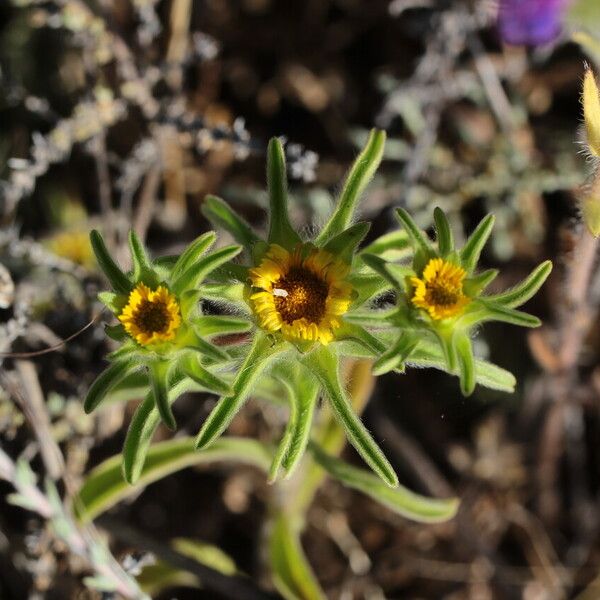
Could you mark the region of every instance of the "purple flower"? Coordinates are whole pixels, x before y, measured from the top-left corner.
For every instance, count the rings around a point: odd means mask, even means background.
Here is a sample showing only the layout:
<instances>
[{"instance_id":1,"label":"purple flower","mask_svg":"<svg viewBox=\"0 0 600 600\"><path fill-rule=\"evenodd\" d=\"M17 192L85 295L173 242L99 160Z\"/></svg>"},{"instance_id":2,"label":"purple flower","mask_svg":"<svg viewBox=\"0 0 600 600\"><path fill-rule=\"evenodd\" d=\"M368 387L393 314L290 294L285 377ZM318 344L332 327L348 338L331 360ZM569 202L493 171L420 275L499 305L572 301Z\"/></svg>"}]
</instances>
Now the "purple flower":
<instances>
[{"instance_id":1,"label":"purple flower","mask_svg":"<svg viewBox=\"0 0 600 600\"><path fill-rule=\"evenodd\" d=\"M534 46L548 43L557 37L561 32L564 13L568 0L500 0L498 20L499 33L503 41L509 44Z\"/></svg>"}]
</instances>

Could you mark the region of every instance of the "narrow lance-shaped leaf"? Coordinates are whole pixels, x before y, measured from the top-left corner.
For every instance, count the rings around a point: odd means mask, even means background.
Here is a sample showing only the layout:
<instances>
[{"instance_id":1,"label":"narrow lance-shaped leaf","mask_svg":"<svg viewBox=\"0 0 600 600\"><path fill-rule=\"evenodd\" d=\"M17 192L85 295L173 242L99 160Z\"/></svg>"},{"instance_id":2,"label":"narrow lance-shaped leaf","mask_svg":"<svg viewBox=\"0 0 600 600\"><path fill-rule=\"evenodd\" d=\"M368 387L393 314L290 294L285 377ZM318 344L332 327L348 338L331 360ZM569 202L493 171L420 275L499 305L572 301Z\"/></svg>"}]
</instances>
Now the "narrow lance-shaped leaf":
<instances>
[{"instance_id":1,"label":"narrow lance-shaped leaf","mask_svg":"<svg viewBox=\"0 0 600 600\"><path fill-rule=\"evenodd\" d=\"M525 280L513 288L502 293L485 297L487 301L503 305L508 308L515 308L521 305L534 296L552 271L552 265L551 261L545 261L538 266Z\"/></svg>"},{"instance_id":2,"label":"narrow lance-shaped leaf","mask_svg":"<svg viewBox=\"0 0 600 600\"><path fill-rule=\"evenodd\" d=\"M124 479L132 485L138 480L153 436L160 422L160 416L154 401L152 392L150 392L136 410L129 426L122 452L123 460L122 466ZM168 398L171 403L183 393L193 388L194 384L182 374L175 372L169 383Z\"/></svg>"},{"instance_id":3,"label":"narrow lance-shaped leaf","mask_svg":"<svg viewBox=\"0 0 600 600\"><path fill-rule=\"evenodd\" d=\"M115 292L122 294L129 294L133 286L128 278L111 257L105 245L101 234L96 230L90 231L90 241L95 255L99 265L109 281Z\"/></svg>"},{"instance_id":4,"label":"narrow lance-shaped leaf","mask_svg":"<svg viewBox=\"0 0 600 600\"><path fill-rule=\"evenodd\" d=\"M204 389L220 394L227 394L231 393L231 389L229 385L221 379L200 365L197 354L191 352L179 363L184 373Z\"/></svg>"},{"instance_id":5,"label":"narrow lance-shaped leaf","mask_svg":"<svg viewBox=\"0 0 600 600\"><path fill-rule=\"evenodd\" d=\"M287 453L283 461L283 467L287 470L286 478L290 477L299 463L305 451L309 440L314 411L317 403L320 387L317 381L301 372L301 379L297 382L296 389L296 398L298 415L296 421L289 445Z\"/></svg>"},{"instance_id":6,"label":"narrow lance-shaped leaf","mask_svg":"<svg viewBox=\"0 0 600 600\"><path fill-rule=\"evenodd\" d=\"M269 216L269 232L268 237L269 243L275 243L289 249L302 240L290 224L288 212L287 181L287 177L284 150L279 139L272 138L269 143L267 151L267 179L270 205Z\"/></svg>"},{"instance_id":7,"label":"narrow lance-shaped leaf","mask_svg":"<svg viewBox=\"0 0 600 600\"><path fill-rule=\"evenodd\" d=\"M400 280L390 268L390 265L386 261L375 255L366 254L362 254L361 257L365 264L382 277L393 287L398 289L402 289L403 285Z\"/></svg>"},{"instance_id":8,"label":"narrow lance-shaped leaf","mask_svg":"<svg viewBox=\"0 0 600 600\"><path fill-rule=\"evenodd\" d=\"M410 238L414 247L415 253L419 252L424 257L428 257L434 253L430 242L422 230L416 224L409 213L404 208L396 208L396 216L406 231Z\"/></svg>"},{"instance_id":9,"label":"narrow lance-shaped leaf","mask_svg":"<svg viewBox=\"0 0 600 600\"><path fill-rule=\"evenodd\" d=\"M468 273L472 272L476 266L482 250L486 243L494 226L495 216L490 214L483 218L466 242L460 253L461 262Z\"/></svg>"},{"instance_id":10,"label":"narrow lance-shaped leaf","mask_svg":"<svg viewBox=\"0 0 600 600\"><path fill-rule=\"evenodd\" d=\"M250 252L255 243L261 240L249 224L244 219L231 209L229 205L221 199L215 196L208 195L203 202L201 209L205 217L213 224L229 232L237 242L244 246L246 250Z\"/></svg>"},{"instance_id":11,"label":"narrow lance-shaped leaf","mask_svg":"<svg viewBox=\"0 0 600 600\"><path fill-rule=\"evenodd\" d=\"M223 438L215 442L209 449L199 453L195 448L195 440L191 436L157 443L148 450L146 463L140 469L133 485L123 478L121 466L122 459L121 455L113 456L94 468L85 480L74 501L74 507L78 520L85 523L95 518L126 498L137 494L146 486L184 468L194 465L210 464L214 462L229 461L252 465L267 471L271 458L271 451L260 442L246 438Z\"/></svg>"},{"instance_id":12,"label":"narrow lance-shaped leaf","mask_svg":"<svg viewBox=\"0 0 600 600\"><path fill-rule=\"evenodd\" d=\"M164 360L153 360L149 366L151 387L153 399L163 422L170 430L176 430L176 422L170 404L168 396L168 380L170 365L168 361Z\"/></svg>"},{"instance_id":13,"label":"narrow lance-shaped leaf","mask_svg":"<svg viewBox=\"0 0 600 600\"><path fill-rule=\"evenodd\" d=\"M498 269L488 269L469 278L463 283L463 290L466 295L472 297L476 297L482 293L492 281L496 278L499 273Z\"/></svg>"},{"instance_id":14,"label":"narrow lance-shaped leaf","mask_svg":"<svg viewBox=\"0 0 600 600\"><path fill-rule=\"evenodd\" d=\"M376 356L386 351L386 345L377 337L368 332L365 328L355 324L347 322L344 322L338 330L337 335L338 339L353 339L357 341L366 348L372 351Z\"/></svg>"},{"instance_id":15,"label":"narrow lance-shaped leaf","mask_svg":"<svg viewBox=\"0 0 600 600\"><path fill-rule=\"evenodd\" d=\"M320 348L311 353L305 360L306 364L315 374L328 397L334 412L344 429L349 440L365 461L387 484L393 487L398 485L397 477L392 467L362 422L354 412L340 382L338 370L338 358L329 350L325 348Z\"/></svg>"},{"instance_id":16,"label":"narrow lance-shaped leaf","mask_svg":"<svg viewBox=\"0 0 600 600\"><path fill-rule=\"evenodd\" d=\"M316 239L317 245L323 245L326 241L340 233L350 225L362 194L370 181L382 160L386 136L384 131L373 129L370 133L365 147L354 162L347 177L339 199L332 215Z\"/></svg>"},{"instance_id":17,"label":"narrow lance-shaped leaf","mask_svg":"<svg viewBox=\"0 0 600 600\"><path fill-rule=\"evenodd\" d=\"M310 449L317 462L333 477L337 479L347 486L363 493L398 514L412 520L423 523L430 523L447 521L455 516L459 505L457 498L439 499L423 497L401 486L391 488L385 485L372 474L362 469L357 468L346 463L325 453L316 444L310 443Z\"/></svg>"},{"instance_id":18,"label":"narrow lance-shaped leaf","mask_svg":"<svg viewBox=\"0 0 600 600\"><path fill-rule=\"evenodd\" d=\"M347 263L351 263L357 248L368 232L370 228L370 223L362 222L353 225L331 239L325 244L324 249L332 254L338 259Z\"/></svg>"},{"instance_id":19,"label":"narrow lance-shaped leaf","mask_svg":"<svg viewBox=\"0 0 600 600\"><path fill-rule=\"evenodd\" d=\"M452 232L447 218L441 208L435 207L433 214L434 218L437 236L438 250L441 255L445 257L454 249L454 241Z\"/></svg>"},{"instance_id":20,"label":"narrow lance-shaped leaf","mask_svg":"<svg viewBox=\"0 0 600 600\"><path fill-rule=\"evenodd\" d=\"M419 343L419 339L409 332L404 332L393 345L380 356L373 365L372 371L374 375L379 376L398 368L403 368L404 362L408 359Z\"/></svg>"},{"instance_id":21,"label":"narrow lance-shaped leaf","mask_svg":"<svg viewBox=\"0 0 600 600\"><path fill-rule=\"evenodd\" d=\"M508 371L498 366L481 359L475 359L475 374L477 383L491 389L510 393L514 392L516 381L515 377ZM438 344L421 337L419 344L410 357L407 363L418 367L435 368L444 371L448 371L447 366L442 349Z\"/></svg>"},{"instance_id":22,"label":"narrow lance-shaped leaf","mask_svg":"<svg viewBox=\"0 0 600 600\"><path fill-rule=\"evenodd\" d=\"M394 261L398 261L410 257L412 253L412 247L408 235L404 230L399 229L383 235L364 248L360 253L375 255L385 260Z\"/></svg>"},{"instance_id":23,"label":"narrow lance-shaped leaf","mask_svg":"<svg viewBox=\"0 0 600 600\"><path fill-rule=\"evenodd\" d=\"M175 279L173 283L173 291L177 294L181 294L184 290L197 287L200 282L212 271L223 264L237 256L241 250L241 246L228 246L219 249L197 260Z\"/></svg>"},{"instance_id":24,"label":"narrow lance-shaped leaf","mask_svg":"<svg viewBox=\"0 0 600 600\"><path fill-rule=\"evenodd\" d=\"M135 231L131 229L128 235L128 239L133 265L133 277L134 281L140 281L152 274L152 266L143 244Z\"/></svg>"},{"instance_id":25,"label":"narrow lance-shaped leaf","mask_svg":"<svg viewBox=\"0 0 600 600\"><path fill-rule=\"evenodd\" d=\"M458 359L459 373L461 391L464 396L469 396L473 393L476 383L474 358L473 353L471 340L466 333L461 333L457 335L453 341Z\"/></svg>"},{"instance_id":26,"label":"narrow lance-shaped leaf","mask_svg":"<svg viewBox=\"0 0 600 600\"><path fill-rule=\"evenodd\" d=\"M199 353L214 361L219 362L229 361L228 355L222 350L216 346L205 340L197 334L192 334L191 336L192 340L190 344L186 346L191 350Z\"/></svg>"},{"instance_id":27,"label":"narrow lance-shaped leaf","mask_svg":"<svg viewBox=\"0 0 600 600\"><path fill-rule=\"evenodd\" d=\"M281 383L286 390L289 408L289 413L287 423L281 439L278 445L269 470L268 480L271 484L276 481L279 473L280 468L288 451L294 430L295 430L298 417L298 405L294 388L287 379L282 378Z\"/></svg>"},{"instance_id":28,"label":"narrow lance-shaped leaf","mask_svg":"<svg viewBox=\"0 0 600 600\"><path fill-rule=\"evenodd\" d=\"M216 233L212 231L209 231L196 238L184 251L177 259L171 271L171 279L174 280L197 261L200 257L212 247L216 240Z\"/></svg>"},{"instance_id":29,"label":"narrow lance-shaped leaf","mask_svg":"<svg viewBox=\"0 0 600 600\"><path fill-rule=\"evenodd\" d=\"M252 327L252 321L239 317L219 315L203 315L193 319L193 325L196 331L200 334L207 337L218 335L223 335L248 332Z\"/></svg>"},{"instance_id":30,"label":"narrow lance-shaped leaf","mask_svg":"<svg viewBox=\"0 0 600 600\"><path fill-rule=\"evenodd\" d=\"M505 307L499 304L485 301L481 297L478 302L482 306L481 310L478 310L472 314L466 314L460 321L467 326L469 326L490 321L496 321L503 322L519 326L532 328L541 326L541 321L536 317L525 312Z\"/></svg>"},{"instance_id":31,"label":"narrow lance-shaped leaf","mask_svg":"<svg viewBox=\"0 0 600 600\"><path fill-rule=\"evenodd\" d=\"M221 398L203 425L198 435L196 444L198 448L205 448L226 429L243 404L247 397L253 382L267 366L276 353L282 350L282 344L274 345L268 337L261 334L256 334L253 344L232 385L232 395Z\"/></svg>"},{"instance_id":32,"label":"narrow lance-shaped leaf","mask_svg":"<svg viewBox=\"0 0 600 600\"><path fill-rule=\"evenodd\" d=\"M122 360L113 363L99 375L90 387L84 401L84 409L87 414L91 413L105 398L111 390L137 367L132 361Z\"/></svg>"}]
</instances>

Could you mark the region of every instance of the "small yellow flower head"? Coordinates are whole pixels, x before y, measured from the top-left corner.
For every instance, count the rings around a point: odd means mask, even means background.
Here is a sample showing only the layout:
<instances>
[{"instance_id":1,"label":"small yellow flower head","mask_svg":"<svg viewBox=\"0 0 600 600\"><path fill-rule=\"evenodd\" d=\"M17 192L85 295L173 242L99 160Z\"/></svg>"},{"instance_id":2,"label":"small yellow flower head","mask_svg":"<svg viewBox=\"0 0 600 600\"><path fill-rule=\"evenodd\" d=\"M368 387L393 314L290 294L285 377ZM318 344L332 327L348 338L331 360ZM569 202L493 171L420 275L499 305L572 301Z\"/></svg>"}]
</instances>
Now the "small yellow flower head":
<instances>
[{"instance_id":1,"label":"small yellow flower head","mask_svg":"<svg viewBox=\"0 0 600 600\"><path fill-rule=\"evenodd\" d=\"M56 255L86 267L91 267L93 264L93 254L88 232L83 231L65 231L58 233L48 240L47 245L50 250Z\"/></svg>"},{"instance_id":2,"label":"small yellow flower head","mask_svg":"<svg viewBox=\"0 0 600 600\"><path fill-rule=\"evenodd\" d=\"M588 67L584 77L582 100L584 112L584 121L585 121L587 144L590 151L594 156L600 157L600 94L593 71Z\"/></svg>"},{"instance_id":3,"label":"small yellow flower head","mask_svg":"<svg viewBox=\"0 0 600 600\"><path fill-rule=\"evenodd\" d=\"M141 345L148 345L172 340L175 336L176 331L181 323L180 309L176 298L163 286L158 286L157 290L152 290L143 283L139 283L131 292L126 305L118 318L124 326L127 333Z\"/></svg>"},{"instance_id":4,"label":"small yellow flower head","mask_svg":"<svg viewBox=\"0 0 600 600\"><path fill-rule=\"evenodd\" d=\"M465 296L463 292L463 281L467 272L461 267L439 258L429 260L423 271L421 278L411 276L410 280L415 289L411 300L414 306L426 310L432 319L437 320L445 319L459 315L470 301L469 297Z\"/></svg>"},{"instance_id":5,"label":"small yellow flower head","mask_svg":"<svg viewBox=\"0 0 600 600\"><path fill-rule=\"evenodd\" d=\"M334 331L341 325L338 317L347 312L351 301L352 287L344 280L349 271L349 266L326 251L313 248L307 251L306 246L301 244L291 253L277 244L272 244L258 267L251 269L250 275L252 286L261 290L251 295L251 302L261 327L270 332L280 331L288 339L319 341L325 345L334 339Z\"/></svg>"}]
</instances>

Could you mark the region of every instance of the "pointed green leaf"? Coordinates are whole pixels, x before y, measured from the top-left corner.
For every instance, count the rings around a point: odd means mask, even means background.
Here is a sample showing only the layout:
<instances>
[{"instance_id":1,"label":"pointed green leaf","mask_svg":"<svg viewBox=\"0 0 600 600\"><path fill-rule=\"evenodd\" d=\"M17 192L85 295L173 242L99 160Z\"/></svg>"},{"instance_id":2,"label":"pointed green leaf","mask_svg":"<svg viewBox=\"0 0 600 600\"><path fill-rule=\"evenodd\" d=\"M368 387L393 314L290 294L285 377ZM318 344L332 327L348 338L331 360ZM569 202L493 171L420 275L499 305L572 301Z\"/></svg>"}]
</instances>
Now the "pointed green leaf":
<instances>
[{"instance_id":1,"label":"pointed green leaf","mask_svg":"<svg viewBox=\"0 0 600 600\"><path fill-rule=\"evenodd\" d=\"M447 218L441 208L435 207L433 212L437 236L438 251L442 257L446 257L454 248L454 241L452 232Z\"/></svg>"},{"instance_id":2,"label":"pointed green leaf","mask_svg":"<svg viewBox=\"0 0 600 600\"><path fill-rule=\"evenodd\" d=\"M105 274L111 285L116 293L128 295L133 286L131 282L122 270L117 265L110 255L105 245L101 234L96 230L90 231L90 241L99 266Z\"/></svg>"},{"instance_id":3,"label":"pointed green leaf","mask_svg":"<svg viewBox=\"0 0 600 600\"><path fill-rule=\"evenodd\" d=\"M298 364L293 367L280 369L276 376L280 381L286 391L290 408L290 413L287 425L272 463L270 471L270 481L274 481L282 465L286 471L285 478L289 478L302 458L308 442L314 410L318 396L319 388L318 382L304 370L298 371Z\"/></svg>"},{"instance_id":4,"label":"pointed green leaf","mask_svg":"<svg viewBox=\"0 0 600 600\"><path fill-rule=\"evenodd\" d=\"M478 263L481 252L487 241L493 229L495 219L494 215L490 214L483 218L466 242L460 253L460 257L463 267L469 274L473 271Z\"/></svg>"},{"instance_id":5,"label":"pointed green leaf","mask_svg":"<svg viewBox=\"0 0 600 600\"><path fill-rule=\"evenodd\" d=\"M454 342L458 359L460 385L463 396L470 396L474 391L476 383L474 359L471 340L468 335L463 333L455 336Z\"/></svg>"},{"instance_id":6,"label":"pointed green leaf","mask_svg":"<svg viewBox=\"0 0 600 600\"><path fill-rule=\"evenodd\" d=\"M393 317L397 310L395 306L393 308L373 310L374 309L353 311L344 315L344 321L364 327L373 328L388 328L390 325L389 319Z\"/></svg>"},{"instance_id":7,"label":"pointed green leaf","mask_svg":"<svg viewBox=\"0 0 600 600\"><path fill-rule=\"evenodd\" d=\"M412 248L407 232L401 229L399 229L383 235L367 246L360 252L366 254L374 255L386 261L399 261L408 258L412 255Z\"/></svg>"},{"instance_id":8,"label":"pointed green leaf","mask_svg":"<svg viewBox=\"0 0 600 600\"><path fill-rule=\"evenodd\" d=\"M149 449L146 462L140 469L134 485L129 484L123 477L121 466L122 455L113 456L96 467L92 471L86 478L74 502L74 507L78 520L84 523L89 522L127 497L135 496L148 485L188 466L210 464L215 462L230 461L251 465L267 471L271 460L271 451L258 441L245 438L220 438L209 448L199 453L195 448L195 441L191 436L157 443Z\"/></svg>"},{"instance_id":9,"label":"pointed green leaf","mask_svg":"<svg viewBox=\"0 0 600 600\"><path fill-rule=\"evenodd\" d=\"M387 347L381 340L373 335L364 328L358 325L347 322L343 322L337 333L337 339L353 339L357 341L366 348L372 351L376 356L386 351Z\"/></svg>"},{"instance_id":10,"label":"pointed green leaf","mask_svg":"<svg viewBox=\"0 0 600 600\"><path fill-rule=\"evenodd\" d=\"M228 426L242 406L250 391L252 384L268 365L277 352L283 351L283 344L274 345L270 338L261 334L257 334L249 351L232 385L232 395L221 398L203 425L198 435L196 443L199 449L206 447L216 439Z\"/></svg>"},{"instance_id":11,"label":"pointed green leaf","mask_svg":"<svg viewBox=\"0 0 600 600\"><path fill-rule=\"evenodd\" d=\"M177 296L186 290L196 288L209 273L221 265L232 259L239 254L241 250L241 246L229 246L219 249L197 260L192 264L175 279L173 283L173 291Z\"/></svg>"},{"instance_id":12,"label":"pointed green leaf","mask_svg":"<svg viewBox=\"0 0 600 600\"><path fill-rule=\"evenodd\" d=\"M227 394L231 393L231 389L229 385L221 379L200 365L198 358L195 354L190 353L179 363L184 373L204 389L219 394Z\"/></svg>"},{"instance_id":13,"label":"pointed green leaf","mask_svg":"<svg viewBox=\"0 0 600 600\"><path fill-rule=\"evenodd\" d=\"M252 327L252 323L249 319L245 319L241 317L237 317L220 315L203 315L193 319L193 325L195 330L201 335L207 337L218 335L225 335L248 332Z\"/></svg>"},{"instance_id":14,"label":"pointed green leaf","mask_svg":"<svg viewBox=\"0 0 600 600\"><path fill-rule=\"evenodd\" d=\"M392 467L364 425L354 412L340 381L338 370L338 358L325 348L321 347L314 351L306 357L305 362L318 378L340 423L344 427L348 439L365 461L389 486L394 487L398 485L397 477Z\"/></svg>"},{"instance_id":15,"label":"pointed green leaf","mask_svg":"<svg viewBox=\"0 0 600 600\"><path fill-rule=\"evenodd\" d=\"M117 294L113 292L107 291L102 291L97 294L98 299L110 310L115 314L119 314L127 302L127 297L121 294Z\"/></svg>"},{"instance_id":16,"label":"pointed green leaf","mask_svg":"<svg viewBox=\"0 0 600 600\"><path fill-rule=\"evenodd\" d=\"M382 159L386 136L384 131L373 129L370 133L365 147L352 165L347 177L339 199L332 215L317 237L316 244L320 246L347 228L351 222L362 194L375 173Z\"/></svg>"},{"instance_id":17,"label":"pointed green leaf","mask_svg":"<svg viewBox=\"0 0 600 600\"><path fill-rule=\"evenodd\" d=\"M394 288L399 289L403 289L403 283L392 270L389 263L377 256L366 254L361 254L361 258L365 264L382 277Z\"/></svg>"},{"instance_id":18,"label":"pointed green leaf","mask_svg":"<svg viewBox=\"0 0 600 600\"><path fill-rule=\"evenodd\" d=\"M150 379L153 399L163 422L170 430L176 430L176 422L171 407L168 396L168 380L170 365L168 361L164 360L156 360L149 363Z\"/></svg>"},{"instance_id":19,"label":"pointed green leaf","mask_svg":"<svg viewBox=\"0 0 600 600\"><path fill-rule=\"evenodd\" d=\"M346 486L358 490L397 514L412 520L423 523L430 523L443 522L453 518L458 510L459 502L457 498L439 499L423 497L402 486L391 488L381 483L379 479L367 471L352 466L323 452L316 444L311 443L309 447L315 459L331 476L340 481Z\"/></svg>"},{"instance_id":20,"label":"pointed green leaf","mask_svg":"<svg viewBox=\"0 0 600 600\"><path fill-rule=\"evenodd\" d=\"M352 307L356 308L364 304L373 300L378 296L383 294L391 290L395 287L385 279L376 273L366 273L354 272L349 275L347 280L351 285L353 289L357 294L356 298L352 301Z\"/></svg>"},{"instance_id":21,"label":"pointed green leaf","mask_svg":"<svg viewBox=\"0 0 600 600\"><path fill-rule=\"evenodd\" d=\"M286 600L326 600L326 596L321 589L302 548L297 530L293 526L290 518L283 513L279 513L271 522L269 542L269 562L273 573L273 577L276 588Z\"/></svg>"},{"instance_id":22,"label":"pointed green leaf","mask_svg":"<svg viewBox=\"0 0 600 600\"><path fill-rule=\"evenodd\" d=\"M429 240L423 231L419 228L410 215L404 208L396 208L396 215L399 221L404 228L411 240L415 253L420 252L425 257L430 257L434 254L432 246Z\"/></svg>"},{"instance_id":23,"label":"pointed green leaf","mask_svg":"<svg viewBox=\"0 0 600 600\"><path fill-rule=\"evenodd\" d=\"M286 471L286 479L291 476L303 456L309 440L314 411L318 400L320 388L317 381L311 378L307 377L305 373L300 376L303 377L296 385L296 395L295 399L298 408L297 410L298 414L292 434L288 449L283 461L283 466Z\"/></svg>"},{"instance_id":24,"label":"pointed green leaf","mask_svg":"<svg viewBox=\"0 0 600 600\"><path fill-rule=\"evenodd\" d=\"M234 211L230 207L226 202L215 196L207 195L203 203L201 209L203 214L212 224L225 230L231 234L236 242L244 246L249 253L256 242L261 240L249 224L240 216Z\"/></svg>"},{"instance_id":25,"label":"pointed green leaf","mask_svg":"<svg viewBox=\"0 0 600 600\"><path fill-rule=\"evenodd\" d=\"M295 391L293 385L287 380L282 379L281 382L286 390L288 399L289 411L288 420L282 437L278 445L269 470L268 478L268 482L272 483L277 480L282 463L288 451L292 436L295 429L298 417L298 406L295 395Z\"/></svg>"},{"instance_id":26,"label":"pointed green leaf","mask_svg":"<svg viewBox=\"0 0 600 600\"><path fill-rule=\"evenodd\" d=\"M245 301L245 291L246 285L242 283L223 282L215 283L214 282L201 284L202 298L218 303L223 303L232 305L237 309L247 313L249 307Z\"/></svg>"},{"instance_id":27,"label":"pointed green leaf","mask_svg":"<svg viewBox=\"0 0 600 600\"><path fill-rule=\"evenodd\" d=\"M122 466L124 479L131 484L136 483L140 476L152 438L160 422L160 416L151 391L137 409L130 423L123 448L122 457L123 461ZM175 372L169 381L168 400L173 403L182 393L194 388L194 383L182 374Z\"/></svg>"},{"instance_id":28,"label":"pointed green leaf","mask_svg":"<svg viewBox=\"0 0 600 600\"><path fill-rule=\"evenodd\" d=\"M215 232L209 231L196 238L183 252L177 259L172 268L171 275L171 279L174 280L178 278L181 274L189 268L214 245L217 236Z\"/></svg>"},{"instance_id":29,"label":"pointed green leaf","mask_svg":"<svg viewBox=\"0 0 600 600\"><path fill-rule=\"evenodd\" d=\"M126 360L122 360L113 363L99 375L90 387L84 401L84 409L87 414L91 413L105 398L112 388L138 367L133 362Z\"/></svg>"},{"instance_id":30,"label":"pointed green leaf","mask_svg":"<svg viewBox=\"0 0 600 600\"><path fill-rule=\"evenodd\" d=\"M205 340L197 334L193 334L191 343L187 344L186 347L201 354L214 361L219 362L229 361L229 357L226 352L225 352L216 346Z\"/></svg>"},{"instance_id":31,"label":"pointed green leaf","mask_svg":"<svg viewBox=\"0 0 600 600\"><path fill-rule=\"evenodd\" d=\"M394 369L403 368L404 362L408 359L419 343L419 339L413 333L403 332L394 345L393 345L380 356L373 365L372 371L375 376L380 376Z\"/></svg>"},{"instance_id":32,"label":"pointed green leaf","mask_svg":"<svg viewBox=\"0 0 600 600\"><path fill-rule=\"evenodd\" d=\"M468 327L481 323L492 321L496 321L503 322L519 326L531 328L539 327L541 323L540 319L527 313L506 307L496 303L487 302L481 298L477 301L481 305L480 309L475 311L471 314L467 314L460 320Z\"/></svg>"},{"instance_id":33,"label":"pointed green leaf","mask_svg":"<svg viewBox=\"0 0 600 600\"><path fill-rule=\"evenodd\" d=\"M152 266L144 247L136 232L132 228L129 232L128 237L129 246L132 258L133 268L133 277L134 281L139 281L144 279L152 273Z\"/></svg>"},{"instance_id":34,"label":"pointed green leaf","mask_svg":"<svg viewBox=\"0 0 600 600\"><path fill-rule=\"evenodd\" d=\"M465 280L463 284L463 290L466 295L473 298L479 296L496 277L500 272L496 269L489 269L471 277Z\"/></svg>"},{"instance_id":35,"label":"pointed green leaf","mask_svg":"<svg viewBox=\"0 0 600 600\"><path fill-rule=\"evenodd\" d=\"M275 243L287 248L291 248L301 241L299 236L290 224L288 212L287 179L284 150L279 139L271 138L267 151L267 179L270 205L269 216L269 230L268 239L269 243Z\"/></svg>"},{"instance_id":36,"label":"pointed green leaf","mask_svg":"<svg viewBox=\"0 0 600 600\"><path fill-rule=\"evenodd\" d=\"M521 305L534 296L552 271L552 261L545 261L538 266L524 281L511 289L499 294L486 297L484 300L502 305L508 308L515 308Z\"/></svg>"},{"instance_id":37,"label":"pointed green leaf","mask_svg":"<svg viewBox=\"0 0 600 600\"><path fill-rule=\"evenodd\" d=\"M325 244L324 249L334 255L337 259L345 262L351 265L354 254L359 245L369 231L371 224L364 222L360 222L351 226L339 234L332 238Z\"/></svg>"},{"instance_id":38,"label":"pointed green leaf","mask_svg":"<svg viewBox=\"0 0 600 600\"><path fill-rule=\"evenodd\" d=\"M496 390L510 393L514 392L516 381L514 376L508 371L498 366L481 359L475 359L475 373L477 383L488 388ZM447 364L442 350L439 343L435 343L425 338L421 338L419 345L415 350L408 361L408 364L418 367L436 368L443 371L447 371Z\"/></svg>"}]
</instances>

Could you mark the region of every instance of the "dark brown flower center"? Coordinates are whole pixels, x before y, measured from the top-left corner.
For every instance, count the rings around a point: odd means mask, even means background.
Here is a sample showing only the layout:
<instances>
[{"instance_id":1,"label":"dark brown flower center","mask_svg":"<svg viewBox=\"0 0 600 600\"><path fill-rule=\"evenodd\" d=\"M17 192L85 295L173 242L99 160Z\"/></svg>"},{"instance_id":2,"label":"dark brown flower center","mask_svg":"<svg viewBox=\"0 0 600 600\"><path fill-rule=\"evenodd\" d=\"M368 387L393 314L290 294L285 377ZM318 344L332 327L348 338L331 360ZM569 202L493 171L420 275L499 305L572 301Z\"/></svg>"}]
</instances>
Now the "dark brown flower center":
<instances>
[{"instance_id":1,"label":"dark brown flower center","mask_svg":"<svg viewBox=\"0 0 600 600\"><path fill-rule=\"evenodd\" d=\"M137 309L134 319L135 325L142 331L147 334L156 333L162 333L167 330L170 320L170 316L166 306L163 302L151 302L145 299L140 304Z\"/></svg>"},{"instance_id":2,"label":"dark brown flower center","mask_svg":"<svg viewBox=\"0 0 600 600\"><path fill-rule=\"evenodd\" d=\"M459 298L459 294L453 289L449 289L447 286L443 285L428 283L426 286L427 289L425 299L428 303L439 306L450 306L456 304Z\"/></svg>"},{"instance_id":3,"label":"dark brown flower center","mask_svg":"<svg viewBox=\"0 0 600 600\"><path fill-rule=\"evenodd\" d=\"M291 324L298 319L305 318L310 322L318 324L324 315L328 293L328 285L321 279L309 271L299 267L294 267L273 285L273 293L275 306L281 317L286 323Z\"/></svg>"}]
</instances>

